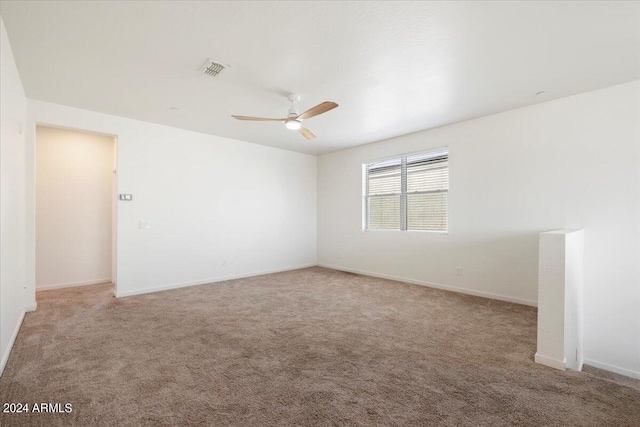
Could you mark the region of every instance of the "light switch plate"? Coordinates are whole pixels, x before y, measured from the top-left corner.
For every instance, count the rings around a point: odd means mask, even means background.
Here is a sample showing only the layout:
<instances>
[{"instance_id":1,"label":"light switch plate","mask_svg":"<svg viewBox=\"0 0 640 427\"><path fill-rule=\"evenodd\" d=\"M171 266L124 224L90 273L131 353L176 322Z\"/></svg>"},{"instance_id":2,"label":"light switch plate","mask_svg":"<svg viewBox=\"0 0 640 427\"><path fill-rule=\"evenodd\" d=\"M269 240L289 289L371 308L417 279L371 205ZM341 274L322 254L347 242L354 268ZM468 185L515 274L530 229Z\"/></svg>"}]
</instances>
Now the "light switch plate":
<instances>
[{"instance_id":1,"label":"light switch plate","mask_svg":"<svg viewBox=\"0 0 640 427\"><path fill-rule=\"evenodd\" d=\"M147 229L151 228L150 223L148 220L140 220L139 223L139 228L142 229Z\"/></svg>"}]
</instances>

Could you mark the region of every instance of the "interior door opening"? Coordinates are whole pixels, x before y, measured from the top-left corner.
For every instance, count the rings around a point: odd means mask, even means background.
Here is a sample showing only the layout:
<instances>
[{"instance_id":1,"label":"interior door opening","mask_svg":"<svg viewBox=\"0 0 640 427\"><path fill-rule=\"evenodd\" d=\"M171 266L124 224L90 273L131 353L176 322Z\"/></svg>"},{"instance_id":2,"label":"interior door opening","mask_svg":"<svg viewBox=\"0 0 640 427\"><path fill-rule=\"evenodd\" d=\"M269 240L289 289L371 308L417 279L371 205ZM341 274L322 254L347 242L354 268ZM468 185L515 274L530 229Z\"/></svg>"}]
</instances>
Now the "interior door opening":
<instances>
[{"instance_id":1,"label":"interior door opening","mask_svg":"<svg viewBox=\"0 0 640 427\"><path fill-rule=\"evenodd\" d=\"M36 196L36 292L71 287L100 285L114 287L116 283L117 206L116 201L117 139L113 136L41 125L37 125L35 154Z\"/></svg>"}]
</instances>

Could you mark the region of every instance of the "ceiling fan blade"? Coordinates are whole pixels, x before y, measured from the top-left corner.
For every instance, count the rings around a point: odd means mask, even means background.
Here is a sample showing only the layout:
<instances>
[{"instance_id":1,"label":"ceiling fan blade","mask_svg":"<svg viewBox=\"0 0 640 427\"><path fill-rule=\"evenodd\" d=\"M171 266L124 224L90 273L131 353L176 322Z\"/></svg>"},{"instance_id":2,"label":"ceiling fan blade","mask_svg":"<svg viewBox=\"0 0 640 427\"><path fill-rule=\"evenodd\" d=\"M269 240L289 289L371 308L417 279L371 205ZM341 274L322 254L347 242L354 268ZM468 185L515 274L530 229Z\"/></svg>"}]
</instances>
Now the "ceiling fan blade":
<instances>
[{"instance_id":1,"label":"ceiling fan blade","mask_svg":"<svg viewBox=\"0 0 640 427\"><path fill-rule=\"evenodd\" d=\"M311 131L304 127L300 127L299 131L306 139L311 140L315 138L316 137Z\"/></svg>"},{"instance_id":2,"label":"ceiling fan blade","mask_svg":"<svg viewBox=\"0 0 640 427\"><path fill-rule=\"evenodd\" d=\"M297 120L304 120L324 113L338 107L338 104L334 102L324 102L315 106L301 114L297 116Z\"/></svg>"},{"instance_id":3,"label":"ceiling fan blade","mask_svg":"<svg viewBox=\"0 0 640 427\"><path fill-rule=\"evenodd\" d=\"M280 119L269 118L265 118L246 116L242 116L232 115L232 117L238 120L260 121L272 121L283 122L287 120L286 118Z\"/></svg>"}]
</instances>

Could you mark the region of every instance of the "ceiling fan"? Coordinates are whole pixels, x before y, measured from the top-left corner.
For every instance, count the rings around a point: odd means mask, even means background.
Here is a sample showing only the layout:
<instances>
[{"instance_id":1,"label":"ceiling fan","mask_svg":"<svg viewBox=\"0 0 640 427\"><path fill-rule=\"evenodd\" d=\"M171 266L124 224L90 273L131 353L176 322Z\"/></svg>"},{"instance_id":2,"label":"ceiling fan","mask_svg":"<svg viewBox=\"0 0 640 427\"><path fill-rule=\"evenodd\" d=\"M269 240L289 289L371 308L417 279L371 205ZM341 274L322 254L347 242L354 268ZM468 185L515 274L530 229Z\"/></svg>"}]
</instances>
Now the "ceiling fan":
<instances>
[{"instance_id":1,"label":"ceiling fan","mask_svg":"<svg viewBox=\"0 0 640 427\"><path fill-rule=\"evenodd\" d=\"M286 118L265 118L245 116L232 115L232 117L238 120L259 121L270 121L283 122L288 129L293 130L298 130L306 138L310 140L316 136L309 130L302 126L302 121L327 112L339 106L337 103L325 101L309 109L300 115L298 112L297 104L300 99L299 95L292 94L288 96L288 99L292 104L288 114Z\"/></svg>"}]
</instances>

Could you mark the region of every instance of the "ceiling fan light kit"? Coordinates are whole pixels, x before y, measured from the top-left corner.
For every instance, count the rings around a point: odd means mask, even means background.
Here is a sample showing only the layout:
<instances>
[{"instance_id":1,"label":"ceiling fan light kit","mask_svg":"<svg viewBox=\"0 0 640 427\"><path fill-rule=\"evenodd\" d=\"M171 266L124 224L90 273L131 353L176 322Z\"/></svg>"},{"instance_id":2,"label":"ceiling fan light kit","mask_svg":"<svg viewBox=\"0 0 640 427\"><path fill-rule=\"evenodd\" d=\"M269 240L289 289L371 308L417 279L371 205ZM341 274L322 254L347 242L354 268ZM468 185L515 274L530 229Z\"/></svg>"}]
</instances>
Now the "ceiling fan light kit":
<instances>
[{"instance_id":1,"label":"ceiling fan light kit","mask_svg":"<svg viewBox=\"0 0 640 427\"><path fill-rule=\"evenodd\" d=\"M292 130L297 130L301 128L301 122L297 120L293 119L289 120L288 119L285 123L286 128Z\"/></svg>"},{"instance_id":2,"label":"ceiling fan light kit","mask_svg":"<svg viewBox=\"0 0 640 427\"><path fill-rule=\"evenodd\" d=\"M298 113L297 103L300 99L300 95L292 94L288 96L288 98L292 105L286 118L279 119L232 115L232 117L238 120L251 121L272 121L283 122L286 128L292 130L298 130L305 138L310 140L315 138L315 135L310 131L302 126L302 121L327 112L339 106L338 103L326 101L313 107L301 114Z\"/></svg>"}]
</instances>

